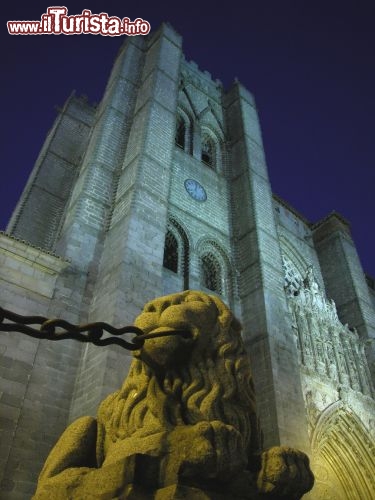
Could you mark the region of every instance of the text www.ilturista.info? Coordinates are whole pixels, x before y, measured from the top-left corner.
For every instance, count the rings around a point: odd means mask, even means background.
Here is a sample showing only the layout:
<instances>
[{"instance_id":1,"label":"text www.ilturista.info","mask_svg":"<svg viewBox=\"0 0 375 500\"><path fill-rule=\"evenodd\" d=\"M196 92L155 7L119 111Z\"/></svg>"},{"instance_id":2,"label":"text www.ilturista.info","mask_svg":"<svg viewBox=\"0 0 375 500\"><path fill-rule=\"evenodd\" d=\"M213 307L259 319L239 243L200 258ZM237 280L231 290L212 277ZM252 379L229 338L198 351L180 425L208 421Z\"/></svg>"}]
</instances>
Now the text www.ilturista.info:
<instances>
[{"instance_id":1,"label":"text www.ilturista.info","mask_svg":"<svg viewBox=\"0 0 375 500\"><path fill-rule=\"evenodd\" d=\"M125 17L121 19L115 16L110 16L106 13L94 14L88 9L83 10L81 15L67 16L68 10L65 6L55 6L47 8L47 13L43 14L40 21L7 21L8 34L15 35L29 35L58 34L72 35L79 34L91 34L107 36L117 36L126 35L130 36L141 35L146 35L150 32L151 26L149 22L141 18L137 18L132 22L129 18Z\"/></svg>"}]
</instances>

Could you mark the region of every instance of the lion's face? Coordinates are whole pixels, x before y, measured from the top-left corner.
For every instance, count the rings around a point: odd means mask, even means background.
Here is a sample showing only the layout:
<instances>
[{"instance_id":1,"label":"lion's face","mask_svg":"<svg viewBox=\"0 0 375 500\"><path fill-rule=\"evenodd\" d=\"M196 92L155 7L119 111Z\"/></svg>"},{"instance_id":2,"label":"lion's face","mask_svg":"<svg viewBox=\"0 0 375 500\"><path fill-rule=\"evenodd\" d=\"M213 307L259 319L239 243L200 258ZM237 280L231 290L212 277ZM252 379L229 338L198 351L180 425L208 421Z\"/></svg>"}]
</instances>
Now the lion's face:
<instances>
[{"instance_id":1,"label":"lion's face","mask_svg":"<svg viewBox=\"0 0 375 500\"><path fill-rule=\"evenodd\" d=\"M121 389L101 405L101 419L105 424L111 443L144 432L147 436L160 430L184 424L194 425L202 421L219 421L239 431L246 448L253 440L253 447L257 435L253 386L249 361L241 337L241 326L229 309L218 297L197 291L186 291L156 299L146 304L143 311L135 321L135 325L149 335L141 349L134 351L134 359L128 376Z\"/></svg>"},{"instance_id":2,"label":"lion's face","mask_svg":"<svg viewBox=\"0 0 375 500\"><path fill-rule=\"evenodd\" d=\"M149 363L161 366L169 366L177 362L187 361L193 348L205 349L218 330L218 319L219 311L214 301L206 294L196 291L187 291L158 298L146 304L142 312L135 321L135 325L147 333L165 333L169 335L147 339L142 349L136 352L135 356L140 358Z\"/></svg>"}]
</instances>

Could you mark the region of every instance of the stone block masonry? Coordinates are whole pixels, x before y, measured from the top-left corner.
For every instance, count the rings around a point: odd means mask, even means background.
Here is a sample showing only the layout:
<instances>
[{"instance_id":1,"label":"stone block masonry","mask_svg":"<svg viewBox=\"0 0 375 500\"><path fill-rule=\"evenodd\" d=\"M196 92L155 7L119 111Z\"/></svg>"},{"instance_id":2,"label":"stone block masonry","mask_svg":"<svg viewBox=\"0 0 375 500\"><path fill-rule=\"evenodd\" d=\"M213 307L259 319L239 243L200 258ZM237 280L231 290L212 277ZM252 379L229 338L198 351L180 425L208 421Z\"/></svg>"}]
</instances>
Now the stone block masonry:
<instances>
[{"instance_id":1,"label":"stone block masonry","mask_svg":"<svg viewBox=\"0 0 375 500\"><path fill-rule=\"evenodd\" d=\"M372 480L360 474L344 449L353 449L367 472L372 467L367 450L374 440L372 388L369 375L375 343L369 343L375 332L374 287L365 279L349 229L343 218L336 213L313 225L286 203L272 194L254 97L237 81L228 90L182 56L182 38L166 23L148 37L128 37L115 60L102 101L94 108L83 98L70 96L51 129L7 229L11 235L0 235L0 305L16 312L64 318L73 323L105 321L117 327L131 324L146 302L158 296L191 288L220 295L242 322L244 340L251 361L265 445L289 445L309 452L317 464L317 485L310 498L325 500L327 489L333 498L336 491L358 492L349 499L366 498ZM132 357L119 347L103 348L66 341L53 343L8 333L0 336L0 391L1 471L0 496L13 500L31 497L39 469L52 445L67 423L82 415L95 415L98 403L121 385ZM205 190L206 200L199 200L185 189L188 178ZM335 475L334 469L356 471L350 479ZM312 305L307 312L300 307L309 294ZM344 429L351 427L355 433L342 442ZM335 316L335 328L325 319Z\"/></svg>"},{"instance_id":2,"label":"stone block masonry","mask_svg":"<svg viewBox=\"0 0 375 500\"><path fill-rule=\"evenodd\" d=\"M43 461L58 435L66 426L81 346L73 341L63 341L59 343L50 343L29 337L17 332L1 332L0 341L0 430L1 466L0 487L1 495L5 498L26 498L31 496ZM65 283L64 275L69 269L69 263L65 260L1 233L0 238L0 298L2 307L24 315L41 315L47 317L57 316L56 303L60 304L59 295L65 300L64 317L76 322L79 315L72 313L72 287Z\"/></svg>"},{"instance_id":3,"label":"stone block masonry","mask_svg":"<svg viewBox=\"0 0 375 500\"><path fill-rule=\"evenodd\" d=\"M95 114L95 109L83 98L78 98L72 95L61 110L49 134L33 169L26 187L19 201L7 228L8 232L20 237L37 246L48 249L52 249L56 242L64 213L80 167Z\"/></svg>"}]
</instances>

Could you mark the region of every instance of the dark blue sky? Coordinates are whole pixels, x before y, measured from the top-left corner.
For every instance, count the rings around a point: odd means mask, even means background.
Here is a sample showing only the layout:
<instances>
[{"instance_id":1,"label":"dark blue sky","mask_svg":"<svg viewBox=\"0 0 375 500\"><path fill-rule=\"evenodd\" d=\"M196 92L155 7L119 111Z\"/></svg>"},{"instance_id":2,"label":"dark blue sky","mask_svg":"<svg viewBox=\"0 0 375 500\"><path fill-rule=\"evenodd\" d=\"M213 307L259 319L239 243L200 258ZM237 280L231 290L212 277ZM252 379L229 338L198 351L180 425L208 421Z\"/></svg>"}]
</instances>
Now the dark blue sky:
<instances>
[{"instance_id":1,"label":"dark blue sky","mask_svg":"<svg viewBox=\"0 0 375 500\"><path fill-rule=\"evenodd\" d=\"M62 3L69 8L69 14L78 14L88 8L94 13L107 12L112 16L147 19L155 29L162 21L168 21L183 35L185 55L228 86L236 76L255 96L260 116L267 161L273 190L313 223L336 209L349 221L365 271L375 276L375 234L373 226L375 182L375 148L373 118L375 114L375 1L268 1L226 2L226 7L218 2L154 2L80 1ZM88 35L70 36L9 36L6 29L6 20L38 20L51 3L34 1L23 5L10 1L1 14L2 78L1 136L2 140L2 175L0 203L0 228L4 228L56 114L54 106L62 104L73 89L88 96L91 101L100 100L115 56L122 39Z\"/></svg>"}]
</instances>

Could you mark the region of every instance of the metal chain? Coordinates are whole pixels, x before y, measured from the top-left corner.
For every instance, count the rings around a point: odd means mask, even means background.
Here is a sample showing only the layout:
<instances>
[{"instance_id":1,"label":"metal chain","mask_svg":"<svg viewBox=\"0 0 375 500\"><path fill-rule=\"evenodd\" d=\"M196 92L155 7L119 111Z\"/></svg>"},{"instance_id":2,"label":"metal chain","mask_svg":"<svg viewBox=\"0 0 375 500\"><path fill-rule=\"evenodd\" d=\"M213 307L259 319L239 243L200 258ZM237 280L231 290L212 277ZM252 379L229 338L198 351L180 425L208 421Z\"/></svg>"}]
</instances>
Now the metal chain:
<instances>
[{"instance_id":1,"label":"metal chain","mask_svg":"<svg viewBox=\"0 0 375 500\"><path fill-rule=\"evenodd\" d=\"M186 330L173 330L145 333L140 329L132 325L119 328L116 328L104 322L97 322L81 325L74 325L63 319L51 319L41 316L26 316L20 315L0 307L0 331L14 332L21 332L38 339L45 339L54 341L59 340L70 339L77 340L81 342L90 342L97 346L104 346L112 344L118 345L128 350L133 351L141 348L146 340L152 338L174 335L179 335L186 339L191 338L191 333ZM127 333L136 335L130 342L118 337ZM114 337L101 338L105 331ZM28 325L41 325L37 328Z\"/></svg>"},{"instance_id":2,"label":"metal chain","mask_svg":"<svg viewBox=\"0 0 375 500\"><path fill-rule=\"evenodd\" d=\"M134 326L127 326L120 328L116 328L104 322L98 322L81 325L74 325L65 320L59 319L50 319L40 316L25 316L14 313L0 307L0 331L17 331L38 339L58 340L69 339L73 339L82 342L90 342L98 346L104 346L112 344L116 344L130 351L140 349L144 343L144 332L140 329ZM136 336L129 342L118 337L118 336L130 333ZM105 331L114 336L101 339ZM30 325L41 325L37 328L29 326Z\"/></svg>"}]
</instances>

